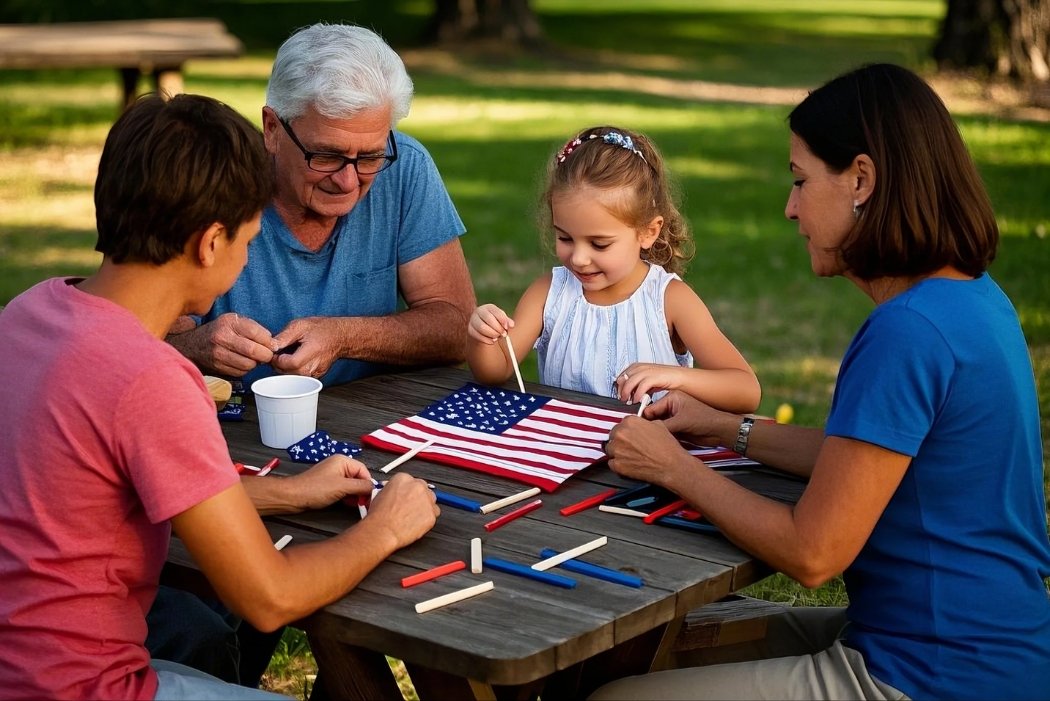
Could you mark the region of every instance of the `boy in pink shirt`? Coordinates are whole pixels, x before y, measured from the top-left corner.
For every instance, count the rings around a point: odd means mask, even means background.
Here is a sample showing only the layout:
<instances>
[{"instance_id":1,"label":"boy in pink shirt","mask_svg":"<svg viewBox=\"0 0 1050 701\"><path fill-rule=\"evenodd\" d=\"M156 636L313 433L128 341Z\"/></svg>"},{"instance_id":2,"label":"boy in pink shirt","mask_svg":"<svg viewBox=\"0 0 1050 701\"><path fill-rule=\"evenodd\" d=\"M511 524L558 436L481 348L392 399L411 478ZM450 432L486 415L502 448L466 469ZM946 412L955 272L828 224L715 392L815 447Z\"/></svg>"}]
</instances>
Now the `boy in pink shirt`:
<instances>
[{"instance_id":1,"label":"boy in pink shirt","mask_svg":"<svg viewBox=\"0 0 1050 701\"><path fill-rule=\"evenodd\" d=\"M272 195L272 174L259 132L233 110L207 97L180 95L167 102L153 96L138 101L116 122L105 144L95 190L99 251L105 255L99 271L86 279L51 279L18 296L0 315L5 360L0 369L0 582L0 698L274 698L265 692L229 685L179 665L152 663L145 647L145 616L154 598L173 526L229 609L261 630L272 630L340 597L393 551L416 540L432 527L438 510L424 482L399 474L377 498L366 520L326 542L277 552L233 466L200 372L162 339L178 315L205 313L216 297L230 287L247 260L248 244L258 231L261 211ZM330 480L339 480L332 498L372 491L371 478L363 464L337 455L321 468Z\"/></svg>"}]
</instances>

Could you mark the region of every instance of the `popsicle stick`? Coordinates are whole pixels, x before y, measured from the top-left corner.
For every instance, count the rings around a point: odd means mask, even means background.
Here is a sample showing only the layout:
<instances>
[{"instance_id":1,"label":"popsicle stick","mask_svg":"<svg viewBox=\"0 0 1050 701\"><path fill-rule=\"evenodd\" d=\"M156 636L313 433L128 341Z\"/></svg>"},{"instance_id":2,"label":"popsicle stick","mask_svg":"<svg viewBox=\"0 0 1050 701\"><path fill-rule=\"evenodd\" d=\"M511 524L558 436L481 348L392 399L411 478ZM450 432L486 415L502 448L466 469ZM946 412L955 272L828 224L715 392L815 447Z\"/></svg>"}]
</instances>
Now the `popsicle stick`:
<instances>
[{"instance_id":1,"label":"popsicle stick","mask_svg":"<svg viewBox=\"0 0 1050 701\"><path fill-rule=\"evenodd\" d=\"M651 524L658 519L681 510L688 503L683 498L670 503L652 512L642 519L645 524Z\"/></svg>"},{"instance_id":2,"label":"popsicle stick","mask_svg":"<svg viewBox=\"0 0 1050 701\"><path fill-rule=\"evenodd\" d=\"M648 515L647 513L631 509L603 504L598 506L598 510L608 513L643 518Z\"/></svg>"},{"instance_id":3,"label":"popsicle stick","mask_svg":"<svg viewBox=\"0 0 1050 701\"><path fill-rule=\"evenodd\" d=\"M489 503L481 506L481 513L486 514L526 499L536 495L541 491L539 487L534 487L524 491Z\"/></svg>"},{"instance_id":4,"label":"popsicle stick","mask_svg":"<svg viewBox=\"0 0 1050 701\"><path fill-rule=\"evenodd\" d=\"M630 587L639 588L645 584L641 578L614 570L574 559L564 562L559 566L568 571L585 575ZM540 557L549 557L555 555L556 551L546 548L540 552Z\"/></svg>"},{"instance_id":5,"label":"popsicle stick","mask_svg":"<svg viewBox=\"0 0 1050 701\"><path fill-rule=\"evenodd\" d=\"M577 581L561 575L533 570L528 566L498 558L486 557L483 563L490 569L519 576L544 583L569 589L575 588Z\"/></svg>"},{"instance_id":6,"label":"popsicle stick","mask_svg":"<svg viewBox=\"0 0 1050 701\"><path fill-rule=\"evenodd\" d=\"M400 456L380 469L380 472L387 473L416 456L420 452L432 446L436 441L432 439L419 445Z\"/></svg>"},{"instance_id":7,"label":"popsicle stick","mask_svg":"<svg viewBox=\"0 0 1050 701\"><path fill-rule=\"evenodd\" d=\"M651 398L649 394L643 394L643 395L639 404L639 408L636 416L642 416L645 409L651 401Z\"/></svg>"},{"instance_id":8,"label":"popsicle stick","mask_svg":"<svg viewBox=\"0 0 1050 701\"><path fill-rule=\"evenodd\" d=\"M489 532L501 527L512 521L521 517L542 506L542 499L538 499L495 519L483 525L484 529Z\"/></svg>"},{"instance_id":9,"label":"popsicle stick","mask_svg":"<svg viewBox=\"0 0 1050 701\"><path fill-rule=\"evenodd\" d=\"M526 392L515 353L509 333L506 333L504 336L513 367L514 372L520 392L525 393Z\"/></svg>"},{"instance_id":10,"label":"popsicle stick","mask_svg":"<svg viewBox=\"0 0 1050 701\"><path fill-rule=\"evenodd\" d=\"M564 516L569 516L591 508L600 504L608 498L618 493L621 490L611 488L594 495L574 504L561 508L559 513Z\"/></svg>"},{"instance_id":11,"label":"popsicle stick","mask_svg":"<svg viewBox=\"0 0 1050 701\"><path fill-rule=\"evenodd\" d=\"M457 560L430 569L419 573L402 578L401 583L402 587L406 588L432 580L444 575L452 573L466 568L466 563L461 560Z\"/></svg>"},{"instance_id":12,"label":"popsicle stick","mask_svg":"<svg viewBox=\"0 0 1050 701\"><path fill-rule=\"evenodd\" d=\"M607 544L608 539L605 535L559 554L554 555L532 565L532 569L539 571L545 571L566 561L574 558L603 546Z\"/></svg>"},{"instance_id":13,"label":"popsicle stick","mask_svg":"<svg viewBox=\"0 0 1050 701\"><path fill-rule=\"evenodd\" d=\"M416 604L415 609L417 613L425 613L475 596L493 589L495 584L491 581L487 582L453 592L424 601Z\"/></svg>"},{"instance_id":14,"label":"popsicle stick","mask_svg":"<svg viewBox=\"0 0 1050 701\"><path fill-rule=\"evenodd\" d=\"M482 573L483 569L482 550L482 543L480 538L476 537L471 540L471 572L475 574Z\"/></svg>"},{"instance_id":15,"label":"popsicle stick","mask_svg":"<svg viewBox=\"0 0 1050 701\"><path fill-rule=\"evenodd\" d=\"M293 538L293 536L289 534L286 534L276 541L274 545L275 549L279 551L283 549Z\"/></svg>"}]
</instances>

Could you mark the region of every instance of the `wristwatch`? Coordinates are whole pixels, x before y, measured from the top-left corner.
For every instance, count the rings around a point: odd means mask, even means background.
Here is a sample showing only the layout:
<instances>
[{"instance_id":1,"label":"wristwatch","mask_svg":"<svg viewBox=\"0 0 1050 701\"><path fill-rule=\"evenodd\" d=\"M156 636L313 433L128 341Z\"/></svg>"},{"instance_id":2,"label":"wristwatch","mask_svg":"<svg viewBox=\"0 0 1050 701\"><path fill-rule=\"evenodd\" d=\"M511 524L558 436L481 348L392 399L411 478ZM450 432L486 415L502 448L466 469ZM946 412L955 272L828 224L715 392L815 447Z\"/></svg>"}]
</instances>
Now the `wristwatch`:
<instances>
[{"instance_id":1,"label":"wristwatch","mask_svg":"<svg viewBox=\"0 0 1050 701\"><path fill-rule=\"evenodd\" d=\"M754 423L754 418L748 417L743 417L739 428L735 444L733 450L741 456L745 456L747 450L750 432Z\"/></svg>"}]
</instances>

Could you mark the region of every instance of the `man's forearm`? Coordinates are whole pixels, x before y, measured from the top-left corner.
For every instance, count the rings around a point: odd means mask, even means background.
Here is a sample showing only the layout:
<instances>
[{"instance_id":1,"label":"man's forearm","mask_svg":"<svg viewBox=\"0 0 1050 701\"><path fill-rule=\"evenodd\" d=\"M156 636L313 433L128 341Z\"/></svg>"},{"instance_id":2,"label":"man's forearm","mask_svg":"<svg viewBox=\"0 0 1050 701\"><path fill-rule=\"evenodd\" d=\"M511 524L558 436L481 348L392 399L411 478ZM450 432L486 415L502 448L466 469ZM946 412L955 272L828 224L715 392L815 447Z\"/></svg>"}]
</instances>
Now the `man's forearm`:
<instances>
[{"instance_id":1,"label":"man's forearm","mask_svg":"<svg viewBox=\"0 0 1050 701\"><path fill-rule=\"evenodd\" d=\"M382 317L352 317L343 319L343 357L366 361L399 365L440 365L461 363L465 360L468 317L453 304L446 302L435 302Z\"/></svg>"}]
</instances>

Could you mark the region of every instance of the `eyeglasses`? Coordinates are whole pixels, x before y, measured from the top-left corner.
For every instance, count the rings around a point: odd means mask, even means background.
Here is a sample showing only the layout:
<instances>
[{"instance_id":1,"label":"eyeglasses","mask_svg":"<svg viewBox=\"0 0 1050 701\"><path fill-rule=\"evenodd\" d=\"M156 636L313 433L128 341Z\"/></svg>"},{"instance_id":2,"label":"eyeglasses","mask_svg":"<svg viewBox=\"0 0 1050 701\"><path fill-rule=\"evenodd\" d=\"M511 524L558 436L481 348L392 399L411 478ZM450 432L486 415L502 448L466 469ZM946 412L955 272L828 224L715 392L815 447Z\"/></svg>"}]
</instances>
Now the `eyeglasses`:
<instances>
[{"instance_id":1,"label":"eyeglasses","mask_svg":"<svg viewBox=\"0 0 1050 701\"><path fill-rule=\"evenodd\" d=\"M289 123L279 116L278 120L292 141L304 155L308 167L316 172L335 173L340 171L349 165L353 165L358 175L374 175L388 168L398 157L396 144L392 131L388 135L387 141L389 153L382 155L369 155L353 157L348 157L334 153L308 151L296 136Z\"/></svg>"}]
</instances>

